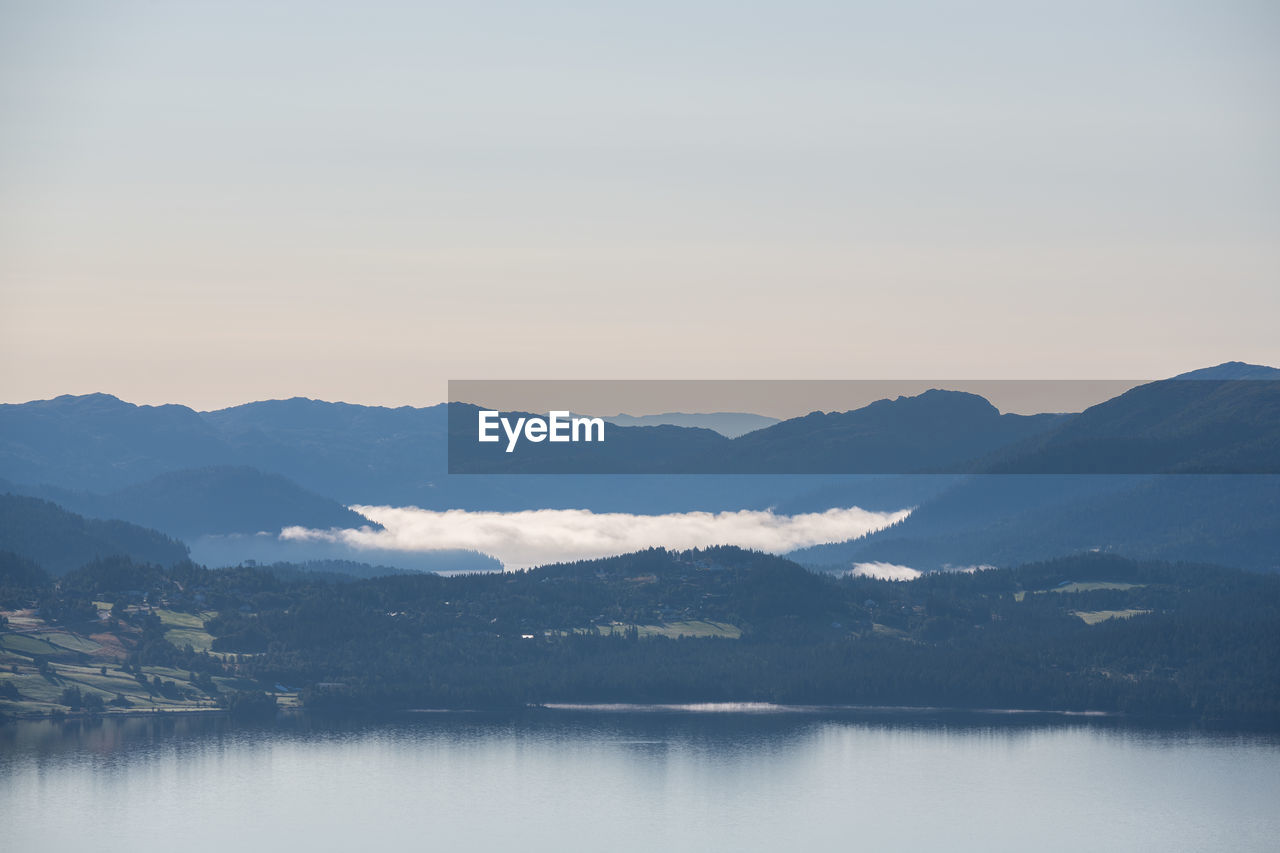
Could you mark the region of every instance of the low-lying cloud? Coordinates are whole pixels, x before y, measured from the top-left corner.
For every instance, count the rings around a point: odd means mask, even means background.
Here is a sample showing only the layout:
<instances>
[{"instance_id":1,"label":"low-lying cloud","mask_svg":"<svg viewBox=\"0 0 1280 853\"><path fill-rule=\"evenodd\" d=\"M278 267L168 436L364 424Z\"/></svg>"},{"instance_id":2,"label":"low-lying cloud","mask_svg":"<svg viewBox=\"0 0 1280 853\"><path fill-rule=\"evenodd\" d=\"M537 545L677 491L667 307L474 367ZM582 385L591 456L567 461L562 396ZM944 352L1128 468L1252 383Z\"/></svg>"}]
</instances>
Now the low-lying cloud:
<instances>
[{"instance_id":1,"label":"low-lying cloud","mask_svg":"<svg viewBox=\"0 0 1280 853\"><path fill-rule=\"evenodd\" d=\"M883 562L861 562L854 564L850 573L857 577L867 577L880 580L899 581L910 581L922 575L921 571L907 566Z\"/></svg>"},{"instance_id":2,"label":"low-lying cloud","mask_svg":"<svg viewBox=\"0 0 1280 853\"><path fill-rule=\"evenodd\" d=\"M771 511L697 512L657 515L592 512L588 510L534 510L517 512L433 511L415 507L353 506L353 510L382 525L382 531L370 528L317 530L293 526L282 531L279 538L288 541L318 541L340 543L358 550L387 550L413 552L458 549L474 550L498 558L509 570L555 562L611 556L655 546L682 549L727 544L774 553L861 537L905 518L911 511L873 512L855 507L808 514L778 515Z\"/></svg>"}]
</instances>

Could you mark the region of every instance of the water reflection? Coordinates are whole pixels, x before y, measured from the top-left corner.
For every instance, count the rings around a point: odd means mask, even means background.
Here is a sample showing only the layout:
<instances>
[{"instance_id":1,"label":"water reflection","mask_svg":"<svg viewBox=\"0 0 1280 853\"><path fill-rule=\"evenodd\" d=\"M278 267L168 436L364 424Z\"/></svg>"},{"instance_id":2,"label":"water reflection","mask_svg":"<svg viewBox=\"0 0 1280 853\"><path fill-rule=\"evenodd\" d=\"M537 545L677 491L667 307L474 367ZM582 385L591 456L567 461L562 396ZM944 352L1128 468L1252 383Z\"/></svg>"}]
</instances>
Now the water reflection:
<instances>
[{"instance_id":1,"label":"water reflection","mask_svg":"<svg viewBox=\"0 0 1280 853\"><path fill-rule=\"evenodd\" d=\"M673 747L683 752L705 750L727 755L744 750L782 750L799 748L830 727L850 727L900 736L909 733L950 734L1012 741L1040 736L1049 731L1086 731L1090 737L1172 744L1182 743L1275 746L1280 740L1275 733L1218 732L1169 727L1136 726L1116 718L931 712L901 710L778 709L770 713L700 713L675 706L614 706L605 708L562 706L515 713L455 712L408 713L380 719L328 717L302 714L282 715L268 723L237 721L220 714L155 714L124 717L27 721L0 726L0 766L17 761L61 757L140 760L164 750L209 749L225 745L252 746L255 741L300 741L320 743L368 739L416 742L443 738L459 745L475 741L509 740L567 744L586 741L594 746Z\"/></svg>"},{"instance_id":2,"label":"water reflection","mask_svg":"<svg viewBox=\"0 0 1280 853\"><path fill-rule=\"evenodd\" d=\"M250 835L270 845L347 849L371 843L440 849L566 850L607 845L615 850L774 849L803 845L975 849L1079 849L1082 837L1112 849L1268 849L1280 829L1272 804L1280 799L1280 746L1274 737L1137 729L1112 720L836 712L731 714L637 713L536 710L517 715L421 714L374 722L297 716L254 727L221 717L172 715L89 721L34 721L0 727L0 823L10 841L58 850L93 836L96 849L137 850L135 833L101 834L102 826L147 827L147 835L181 837L187 850L219 849Z\"/></svg>"}]
</instances>

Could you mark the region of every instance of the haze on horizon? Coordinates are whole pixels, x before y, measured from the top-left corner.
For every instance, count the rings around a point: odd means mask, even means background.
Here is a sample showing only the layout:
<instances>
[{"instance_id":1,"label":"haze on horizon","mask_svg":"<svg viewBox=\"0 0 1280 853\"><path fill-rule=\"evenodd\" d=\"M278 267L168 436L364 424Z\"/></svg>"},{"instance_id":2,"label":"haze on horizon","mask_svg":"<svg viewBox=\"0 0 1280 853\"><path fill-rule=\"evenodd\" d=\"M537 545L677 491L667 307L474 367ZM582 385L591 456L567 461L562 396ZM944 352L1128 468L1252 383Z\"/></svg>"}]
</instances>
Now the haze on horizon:
<instances>
[{"instance_id":1,"label":"haze on horizon","mask_svg":"<svg viewBox=\"0 0 1280 853\"><path fill-rule=\"evenodd\" d=\"M624 8L466 4L0 3L0 402L103 390L135 403L179 402L201 409L296 395L369 404L420 405L444 401L448 378L966 378L1097 379L1166 376L1230 360L1280 365L1280 110L1280 6L1262 2L888 4L800 2L752 8L714 1Z\"/></svg>"}]
</instances>

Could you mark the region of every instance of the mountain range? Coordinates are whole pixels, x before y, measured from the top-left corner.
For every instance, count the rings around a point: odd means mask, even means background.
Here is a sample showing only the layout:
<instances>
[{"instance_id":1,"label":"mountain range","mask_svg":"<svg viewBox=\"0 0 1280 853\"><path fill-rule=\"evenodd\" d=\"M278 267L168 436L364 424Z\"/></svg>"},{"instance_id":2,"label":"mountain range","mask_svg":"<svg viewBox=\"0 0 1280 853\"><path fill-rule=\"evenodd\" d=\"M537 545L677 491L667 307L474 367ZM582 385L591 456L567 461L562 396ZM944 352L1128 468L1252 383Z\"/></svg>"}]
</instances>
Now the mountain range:
<instances>
[{"instance_id":1,"label":"mountain range","mask_svg":"<svg viewBox=\"0 0 1280 853\"><path fill-rule=\"evenodd\" d=\"M358 504L501 510L568 508L641 513L775 508L778 512L805 512L855 504L871 510L917 507L906 521L858 541L807 549L793 556L810 565L844 570L853 562L893 562L920 568L1018 562L1092 549L1163 558L1191 557L1264 570L1280 565L1280 381L1280 370L1235 362L1143 385L1077 414L1005 415L978 395L942 390L877 402L851 412L813 413L751 430L735 438L698 426L612 424L605 445L535 445L543 454L465 453L448 436L474 433L474 408L463 403L389 409L295 398L200 412L178 405L137 406L103 393L0 406L0 491L43 498L89 518L125 520L176 537L247 536L295 525L313 528L377 526L347 507ZM318 552L297 559L343 559L350 555ZM467 466L488 476L447 473Z\"/></svg>"}]
</instances>

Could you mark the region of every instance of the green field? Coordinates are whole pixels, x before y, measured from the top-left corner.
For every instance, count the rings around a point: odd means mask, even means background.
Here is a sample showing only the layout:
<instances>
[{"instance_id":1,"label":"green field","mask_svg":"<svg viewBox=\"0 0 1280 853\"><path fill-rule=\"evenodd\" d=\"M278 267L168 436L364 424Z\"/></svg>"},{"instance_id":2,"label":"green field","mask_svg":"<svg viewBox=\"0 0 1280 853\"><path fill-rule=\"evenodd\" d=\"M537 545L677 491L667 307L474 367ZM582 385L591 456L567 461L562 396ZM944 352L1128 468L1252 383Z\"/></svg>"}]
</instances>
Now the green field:
<instances>
[{"instance_id":1,"label":"green field","mask_svg":"<svg viewBox=\"0 0 1280 853\"><path fill-rule=\"evenodd\" d=\"M1112 619L1127 619L1137 615L1149 614L1151 610L1135 609L1120 610L1084 611L1072 611L1088 625L1094 625Z\"/></svg>"},{"instance_id":2,"label":"green field","mask_svg":"<svg viewBox=\"0 0 1280 853\"><path fill-rule=\"evenodd\" d=\"M91 654L101 649L101 645L93 640L68 633L64 631L40 631L30 635L60 648L76 652Z\"/></svg>"},{"instance_id":3,"label":"green field","mask_svg":"<svg viewBox=\"0 0 1280 853\"><path fill-rule=\"evenodd\" d=\"M181 711L217 708L217 700L192 683L188 670L157 666L143 667L146 684L119 668L119 661L87 660L85 656L106 652L103 645L83 635L46 625L38 618L29 618L30 631L0 633L0 684L12 683L21 697L17 700L0 699L0 712L43 715L70 710L60 700L65 689L78 688L84 696L97 695L106 703L105 713L163 710ZM209 651L213 638L203 627L204 621L217 615L211 612L193 614L164 609L150 611L161 620L167 639L179 648L189 644L197 651ZM216 677L214 681L220 691L261 689L252 681L234 677ZM282 695L282 705L296 704L295 694ZM162 683L173 682L173 687L156 689L153 680L158 677ZM41 674L36 665L42 661L48 661L50 670ZM125 707L110 704L121 695L128 701Z\"/></svg>"},{"instance_id":4,"label":"green field","mask_svg":"<svg viewBox=\"0 0 1280 853\"><path fill-rule=\"evenodd\" d=\"M214 618L217 614L213 612L193 614L161 609L154 611L166 628L165 638L180 650L189 643L196 652L207 652L211 650L211 646L214 638L202 627L205 620Z\"/></svg>"},{"instance_id":5,"label":"green field","mask_svg":"<svg viewBox=\"0 0 1280 853\"><path fill-rule=\"evenodd\" d=\"M77 688L85 695L98 695L107 704L107 713L118 710L190 710L216 707L216 701L190 682L188 671L164 667L143 667L148 685L141 684L132 674L121 671L115 662L105 666L101 663L66 662L67 653L83 654L98 651L102 646L91 640L58 629L24 634L0 633L0 656L5 667L0 673L0 683L13 683L21 697L18 701L0 700L0 711L22 714L44 714L68 710L61 702L62 692L69 688ZM156 675L163 681L173 681L182 696L164 696L149 683ZM40 659L51 660L48 673L40 673L33 664ZM128 701L128 706L120 709L109 704L122 694ZM229 686L235 680L223 679Z\"/></svg>"},{"instance_id":6,"label":"green field","mask_svg":"<svg viewBox=\"0 0 1280 853\"><path fill-rule=\"evenodd\" d=\"M233 677L214 676L213 680L220 690L225 691L245 690L249 691L261 689L260 685L250 679L232 676Z\"/></svg>"},{"instance_id":7,"label":"green field","mask_svg":"<svg viewBox=\"0 0 1280 853\"><path fill-rule=\"evenodd\" d=\"M1146 586L1142 584L1111 582L1082 582L1069 584L1044 591L1059 593L1068 593L1085 592L1099 590L1124 590Z\"/></svg>"},{"instance_id":8,"label":"green field","mask_svg":"<svg viewBox=\"0 0 1280 853\"><path fill-rule=\"evenodd\" d=\"M630 625L618 624L597 626L602 634L622 634L632 627L636 628L640 637L661 636L676 638L681 636L692 637L722 637L732 639L739 639L742 633L740 628L728 623L694 620L645 625Z\"/></svg>"},{"instance_id":9,"label":"green field","mask_svg":"<svg viewBox=\"0 0 1280 853\"><path fill-rule=\"evenodd\" d=\"M148 680L158 675L162 681L171 681L188 696L181 698L166 697L142 685L131 675L109 666L104 676L101 666L54 664L52 675L42 675L31 668L20 667L19 673L0 672L0 681L13 682L22 697L18 702L0 701L0 708L17 713L44 713L67 709L60 702L62 691L75 686L85 695L96 694L109 704L118 695L123 695L130 702L124 711L153 710L192 710L217 707L216 702L190 683L185 672L163 667L143 667ZM235 680L221 679L228 687ZM107 712L119 710L108 705Z\"/></svg>"},{"instance_id":10,"label":"green field","mask_svg":"<svg viewBox=\"0 0 1280 853\"><path fill-rule=\"evenodd\" d=\"M153 612L165 626L176 628L203 629L204 621L216 617L216 612L207 612L195 614L157 608Z\"/></svg>"},{"instance_id":11,"label":"green field","mask_svg":"<svg viewBox=\"0 0 1280 853\"><path fill-rule=\"evenodd\" d=\"M211 650L211 646L214 638L202 629L176 628L166 631L165 638L180 650L189 644L197 652L207 652Z\"/></svg>"},{"instance_id":12,"label":"green field","mask_svg":"<svg viewBox=\"0 0 1280 853\"><path fill-rule=\"evenodd\" d=\"M45 640L35 637L10 633L0 634L0 648L30 656L35 655L57 655L62 653L66 650L53 645Z\"/></svg>"},{"instance_id":13,"label":"green field","mask_svg":"<svg viewBox=\"0 0 1280 853\"><path fill-rule=\"evenodd\" d=\"M1137 584L1117 582L1075 582L1050 589L1032 591L1037 595L1048 593L1076 593L1100 590L1126 590L1145 586L1145 584ZM1023 590L1013 593L1014 600L1019 602L1023 601L1027 593Z\"/></svg>"}]
</instances>

